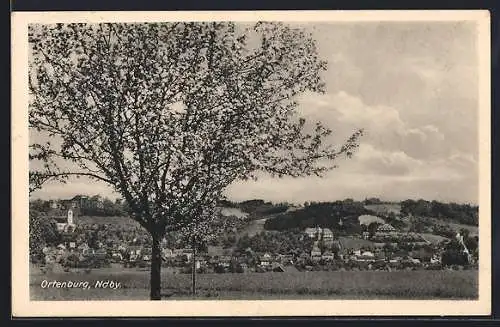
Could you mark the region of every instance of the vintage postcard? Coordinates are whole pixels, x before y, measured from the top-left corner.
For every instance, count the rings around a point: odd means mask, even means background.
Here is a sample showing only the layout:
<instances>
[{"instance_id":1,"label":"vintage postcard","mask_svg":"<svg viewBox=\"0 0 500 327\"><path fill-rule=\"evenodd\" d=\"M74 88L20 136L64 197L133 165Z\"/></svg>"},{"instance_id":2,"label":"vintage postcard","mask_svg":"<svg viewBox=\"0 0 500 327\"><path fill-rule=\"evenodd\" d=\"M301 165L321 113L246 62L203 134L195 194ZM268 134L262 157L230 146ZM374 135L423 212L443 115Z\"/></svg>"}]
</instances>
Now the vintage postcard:
<instances>
[{"instance_id":1,"label":"vintage postcard","mask_svg":"<svg viewBox=\"0 0 500 327\"><path fill-rule=\"evenodd\" d=\"M12 299L14 316L236 316L489 315L491 308L490 96L490 12L478 11L429 11L81 12L16 12L12 14L12 196Z\"/></svg>"}]
</instances>

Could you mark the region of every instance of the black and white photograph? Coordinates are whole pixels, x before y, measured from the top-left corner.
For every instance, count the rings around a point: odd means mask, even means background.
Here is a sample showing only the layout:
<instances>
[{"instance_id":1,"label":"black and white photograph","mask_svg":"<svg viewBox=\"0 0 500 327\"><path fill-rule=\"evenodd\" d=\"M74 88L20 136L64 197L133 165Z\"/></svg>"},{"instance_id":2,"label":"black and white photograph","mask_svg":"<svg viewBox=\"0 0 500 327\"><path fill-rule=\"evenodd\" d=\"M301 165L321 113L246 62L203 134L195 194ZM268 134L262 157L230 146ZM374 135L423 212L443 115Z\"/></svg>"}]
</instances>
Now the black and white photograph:
<instances>
[{"instance_id":1,"label":"black and white photograph","mask_svg":"<svg viewBox=\"0 0 500 327\"><path fill-rule=\"evenodd\" d=\"M41 314L50 308L62 316L77 313L132 315L160 310L160 315L196 315L489 314L490 304L490 159L489 16L487 11L371 12L276 12L84 13L17 13L13 15L13 95L13 168L13 277L13 301L19 314ZM102 307L102 301L116 301L117 305Z\"/></svg>"}]
</instances>

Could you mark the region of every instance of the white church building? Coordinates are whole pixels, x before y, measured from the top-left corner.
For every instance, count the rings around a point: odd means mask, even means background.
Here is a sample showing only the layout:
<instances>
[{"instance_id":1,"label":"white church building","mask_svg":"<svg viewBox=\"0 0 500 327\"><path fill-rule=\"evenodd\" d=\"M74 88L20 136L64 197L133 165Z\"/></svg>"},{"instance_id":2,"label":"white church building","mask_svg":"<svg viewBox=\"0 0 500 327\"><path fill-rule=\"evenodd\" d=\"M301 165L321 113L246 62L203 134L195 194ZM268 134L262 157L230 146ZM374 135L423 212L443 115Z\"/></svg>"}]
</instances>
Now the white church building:
<instances>
[{"instance_id":1,"label":"white church building","mask_svg":"<svg viewBox=\"0 0 500 327\"><path fill-rule=\"evenodd\" d=\"M70 229L74 229L76 225L75 222L73 211L71 209L67 211L67 216L57 217L53 217L56 221L56 226L58 231L61 232L65 232L69 230Z\"/></svg>"}]
</instances>

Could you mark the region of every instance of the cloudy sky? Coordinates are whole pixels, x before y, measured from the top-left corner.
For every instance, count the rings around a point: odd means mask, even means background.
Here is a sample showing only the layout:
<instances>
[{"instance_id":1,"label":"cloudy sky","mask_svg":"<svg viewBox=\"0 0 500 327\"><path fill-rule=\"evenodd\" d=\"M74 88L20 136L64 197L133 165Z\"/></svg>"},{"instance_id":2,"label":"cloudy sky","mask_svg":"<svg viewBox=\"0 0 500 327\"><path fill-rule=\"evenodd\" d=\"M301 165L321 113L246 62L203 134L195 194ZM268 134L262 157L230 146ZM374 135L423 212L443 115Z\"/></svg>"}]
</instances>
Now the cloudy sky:
<instances>
[{"instance_id":1,"label":"cloudy sky","mask_svg":"<svg viewBox=\"0 0 500 327\"><path fill-rule=\"evenodd\" d=\"M478 82L475 23L471 22L415 22L409 23L393 22L310 24L306 26L313 34L318 43L320 55L329 62L329 70L323 75L327 86L327 94L305 94L300 97L300 111L308 119L321 120L334 131L331 142L341 143L357 128L366 129L359 150L352 159L338 161L339 168L329 173L326 178L274 179L264 177L256 182L235 183L227 189L227 197L237 200L260 198L272 201L286 201L300 203L307 201L326 201L346 198L363 199L367 197L378 197L388 200L398 200L410 198L476 203L478 199ZM89 183L82 179L65 185L49 184L32 195L36 198L51 198L68 197L78 194L98 194L115 197L106 186L94 182Z\"/></svg>"}]
</instances>

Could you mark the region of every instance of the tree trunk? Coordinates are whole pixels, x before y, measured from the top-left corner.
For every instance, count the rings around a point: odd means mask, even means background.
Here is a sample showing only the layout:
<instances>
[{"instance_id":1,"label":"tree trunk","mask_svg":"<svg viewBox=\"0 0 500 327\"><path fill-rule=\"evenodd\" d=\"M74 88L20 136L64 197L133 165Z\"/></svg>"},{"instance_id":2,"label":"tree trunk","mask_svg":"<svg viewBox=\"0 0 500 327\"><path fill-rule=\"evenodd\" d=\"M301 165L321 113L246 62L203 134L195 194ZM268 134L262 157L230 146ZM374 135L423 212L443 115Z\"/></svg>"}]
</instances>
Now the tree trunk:
<instances>
[{"instance_id":1,"label":"tree trunk","mask_svg":"<svg viewBox=\"0 0 500 327\"><path fill-rule=\"evenodd\" d=\"M192 272L192 292L193 298L196 294L196 244L193 240L193 253Z\"/></svg>"},{"instance_id":2,"label":"tree trunk","mask_svg":"<svg viewBox=\"0 0 500 327\"><path fill-rule=\"evenodd\" d=\"M153 235L152 253L151 264L150 287L150 300L161 300L161 265L162 261L161 257L160 240L158 236Z\"/></svg>"}]
</instances>

